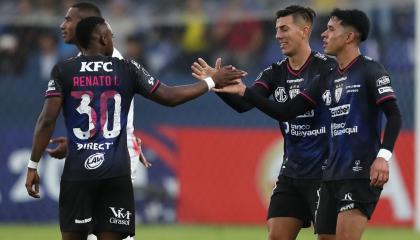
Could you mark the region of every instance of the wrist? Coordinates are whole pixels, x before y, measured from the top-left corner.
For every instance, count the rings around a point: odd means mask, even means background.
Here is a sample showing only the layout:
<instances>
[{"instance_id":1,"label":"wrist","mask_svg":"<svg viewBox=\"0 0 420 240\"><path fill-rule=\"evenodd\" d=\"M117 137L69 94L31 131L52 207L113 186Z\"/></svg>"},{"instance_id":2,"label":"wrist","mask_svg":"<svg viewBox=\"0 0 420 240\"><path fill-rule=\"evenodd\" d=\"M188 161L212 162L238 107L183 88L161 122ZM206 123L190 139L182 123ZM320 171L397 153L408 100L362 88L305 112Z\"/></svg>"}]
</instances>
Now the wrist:
<instances>
[{"instance_id":1,"label":"wrist","mask_svg":"<svg viewBox=\"0 0 420 240\"><path fill-rule=\"evenodd\" d=\"M29 160L27 167L33 169L37 170L38 164L40 162L34 162L36 161Z\"/></svg>"},{"instance_id":2,"label":"wrist","mask_svg":"<svg viewBox=\"0 0 420 240\"><path fill-rule=\"evenodd\" d=\"M390 160L392 156L392 152L386 149L382 148L381 148L378 153L377 156L377 158L382 158L386 160L388 163L389 161Z\"/></svg>"},{"instance_id":3,"label":"wrist","mask_svg":"<svg viewBox=\"0 0 420 240\"><path fill-rule=\"evenodd\" d=\"M206 83L208 87L208 91L209 91L213 88L214 88L216 84L215 83L213 79L211 78L213 77L208 77L203 80L206 82Z\"/></svg>"}]
</instances>

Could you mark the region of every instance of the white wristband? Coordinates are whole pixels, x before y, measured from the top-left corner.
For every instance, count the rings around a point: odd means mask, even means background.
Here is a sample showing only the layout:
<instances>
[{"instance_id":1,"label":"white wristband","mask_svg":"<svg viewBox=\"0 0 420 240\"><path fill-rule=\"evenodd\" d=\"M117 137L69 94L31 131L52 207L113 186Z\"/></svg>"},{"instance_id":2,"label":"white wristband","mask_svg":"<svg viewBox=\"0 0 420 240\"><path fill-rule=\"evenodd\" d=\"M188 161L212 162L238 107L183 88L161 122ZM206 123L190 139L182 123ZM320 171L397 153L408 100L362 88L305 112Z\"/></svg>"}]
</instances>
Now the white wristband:
<instances>
[{"instance_id":1,"label":"white wristband","mask_svg":"<svg viewBox=\"0 0 420 240\"><path fill-rule=\"evenodd\" d=\"M213 88L215 87L215 83L211 77L208 77L203 80L207 83L208 86L208 89L209 91Z\"/></svg>"},{"instance_id":2,"label":"white wristband","mask_svg":"<svg viewBox=\"0 0 420 240\"><path fill-rule=\"evenodd\" d=\"M37 162L30 160L29 161L27 167L33 169L37 169L38 165L38 162Z\"/></svg>"},{"instance_id":3,"label":"white wristband","mask_svg":"<svg viewBox=\"0 0 420 240\"><path fill-rule=\"evenodd\" d=\"M387 161L389 161L390 160L392 156L392 152L386 149L380 149L377 155L377 158L379 158L379 157L383 158Z\"/></svg>"}]
</instances>

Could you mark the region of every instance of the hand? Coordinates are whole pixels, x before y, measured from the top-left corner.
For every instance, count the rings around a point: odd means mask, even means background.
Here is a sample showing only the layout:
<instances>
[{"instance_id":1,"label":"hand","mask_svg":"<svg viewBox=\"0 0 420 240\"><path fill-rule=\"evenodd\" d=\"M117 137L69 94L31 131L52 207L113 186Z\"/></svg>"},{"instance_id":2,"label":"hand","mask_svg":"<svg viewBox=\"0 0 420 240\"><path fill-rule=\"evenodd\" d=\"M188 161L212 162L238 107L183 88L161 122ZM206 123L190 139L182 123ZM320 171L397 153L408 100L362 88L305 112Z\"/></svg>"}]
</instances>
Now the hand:
<instances>
[{"instance_id":1,"label":"hand","mask_svg":"<svg viewBox=\"0 0 420 240\"><path fill-rule=\"evenodd\" d=\"M26 181L25 186L29 195L34 198L40 198L39 192L39 188L40 178L38 174L36 169L28 168L27 173Z\"/></svg>"},{"instance_id":2,"label":"hand","mask_svg":"<svg viewBox=\"0 0 420 240\"><path fill-rule=\"evenodd\" d=\"M245 71L238 69L230 65L221 68L215 72L212 76L213 81L215 82L216 88L222 88L225 86L233 84L237 84L242 81L240 79L248 74Z\"/></svg>"},{"instance_id":3,"label":"hand","mask_svg":"<svg viewBox=\"0 0 420 240\"><path fill-rule=\"evenodd\" d=\"M241 96L243 96L245 92L246 88L246 86L239 78L239 82L237 84L233 84L226 86L222 88L213 88L212 90L215 92L224 93L237 94Z\"/></svg>"},{"instance_id":4,"label":"hand","mask_svg":"<svg viewBox=\"0 0 420 240\"><path fill-rule=\"evenodd\" d=\"M375 160L371 166L370 173L370 181L371 179L370 185L376 187L381 187L388 181L389 177L389 166L387 161L383 158L380 157L375 159Z\"/></svg>"},{"instance_id":5,"label":"hand","mask_svg":"<svg viewBox=\"0 0 420 240\"><path fill-rule=\"evenodd\" d=\"M221 58L217 58L214 68L208 65L202 58L198 58L198 62L194 62L191 68L193 72L192 74L194 78L195 78L198 80L204 80L205 78L213 76L221 67Z\"/></svg>"},{"instance_id":6,"label":"hand","mask_svg":"<svg viewBox=\"0 0 420 240\"><path fill-rule=\"evenodd\" d=\"M54 158L61 159L65 158L67 153L67 138L65 137L59 137L55 138L52 138L50 141L51 144L57 144L56 148L53 149L47 148L46 151L50 156Z\"/></svg>"},{"instance_id":7,"label":"hand","mask_svg":"<svg viewBox=\"0 0 420 240\"><path fill-rule=\"evenodd\" d=\"M136 140L139 147L139 161L147 168L152 166L152 165L146 158L143 153L142 148L141 146L142 142L140 138L136 137Z\"/></svg>"}]
</instances>

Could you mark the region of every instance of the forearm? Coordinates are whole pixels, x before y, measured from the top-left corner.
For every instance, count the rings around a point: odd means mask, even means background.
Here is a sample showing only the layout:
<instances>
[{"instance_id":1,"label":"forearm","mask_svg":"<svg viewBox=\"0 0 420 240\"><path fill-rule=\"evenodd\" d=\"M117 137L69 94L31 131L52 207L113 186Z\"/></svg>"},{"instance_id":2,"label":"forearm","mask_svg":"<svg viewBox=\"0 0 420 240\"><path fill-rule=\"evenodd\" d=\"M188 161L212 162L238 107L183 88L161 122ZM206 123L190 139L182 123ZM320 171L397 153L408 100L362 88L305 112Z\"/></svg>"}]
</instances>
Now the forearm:
<instances>
[{"instance_id":1,"label":"forearm","mask_svg":"<svg viewBox=\"0 0 420 240\"><path fill-rule=\"evenodd\" d=\"M254 107L253 105L249 103L242 97L236 94L222 93L216 93L223 101L224 102L237 112L242 113L248 111Z\"/></svg>"},{"instance_id":2,"label":"forearm","mask_svg":"<svg viewBox=\"0 0 420 240\"><path fill-rule=\"evenodd\" d=\"M39 161L45 150L53 133L55 126L55 121L53 120L48 120L41 116L40 116L38 120L35 128L32 146L31 160L37 162Z\"/></svg>"},{"instance_id":3,"label":"forearm","mask_svg":"<svg viewBox=\"0 0 420 240\"><path fill-rule=\"evenodd\" d=\"M392 152L401 128L402 118L399 108L396 102L397 101L389 101L382 104L382 108L385 114L387 120L384 132L384 136L383 141L381 147L382 148L386 149Z\"/></svg>"},{"instance_id":4,"label":"forearm","mask_svg":"<svg viewBox=\"0 0 420 240\"><path fill-rule=\"evenodd\" d=\"M251 89L247 88L245 91L244 98L245 100L256 107L261 111L273 118L279 121L288 121L302 114L315 107L315 106L304 97L302 95L298 95L290 101L286 103L281 103L272 101L256 93Z\"/></svg>"},{"instance_id":5,"label":"forearm","mask_svg":"<svg viewBox=\"0 0 420 240\"><path fill-rule=\"evenodd\" d=\"M167 86L163 84L155 91L151 97L153 100L163 105L173 107L184 103L188 101L196 98L202 95L208 91L208 86L203 80L194 84L176 86L170 87L172 86Z\"/></svg>"}]
</instances>

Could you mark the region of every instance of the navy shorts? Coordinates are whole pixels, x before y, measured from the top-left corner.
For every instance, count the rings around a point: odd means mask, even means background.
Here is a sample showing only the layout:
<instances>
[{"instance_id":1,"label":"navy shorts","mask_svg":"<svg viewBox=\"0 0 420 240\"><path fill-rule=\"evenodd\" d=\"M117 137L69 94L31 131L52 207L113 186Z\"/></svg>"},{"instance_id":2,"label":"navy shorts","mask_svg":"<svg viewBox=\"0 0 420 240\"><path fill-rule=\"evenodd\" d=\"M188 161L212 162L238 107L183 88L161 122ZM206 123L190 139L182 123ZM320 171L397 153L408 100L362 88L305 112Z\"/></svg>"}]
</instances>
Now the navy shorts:
<instances>
[{"instance_id":1,"label":"navy shorts","mask_svg":"<svg viewBox=\"0 0 420 240\"><path fill-rule=\"evenodd\" d=\"M84 233L113 232L119 232L124 238L128 236L134 236L135 230L135 222L134 199L131 177L127 176L105 179L85 181L66 181L62 180L60 184L59 209L59 214L60 228L62 232L80 232Z\"/></svg>"},{"instance_id":2,"label":"navy shorts","mask_svg":"<svg viewBox=\"0 0 420 240\"><path fill-rule=\"evenodd\" d=\"M306 179L296 179L281 175L280 175L277 182L270 200L267 219L278 217L290 217L302 220L303 227L310 227L315 218L315 214L318 198L317 192L320 186L320 180Z\"/></svg>"}]
</instances>

